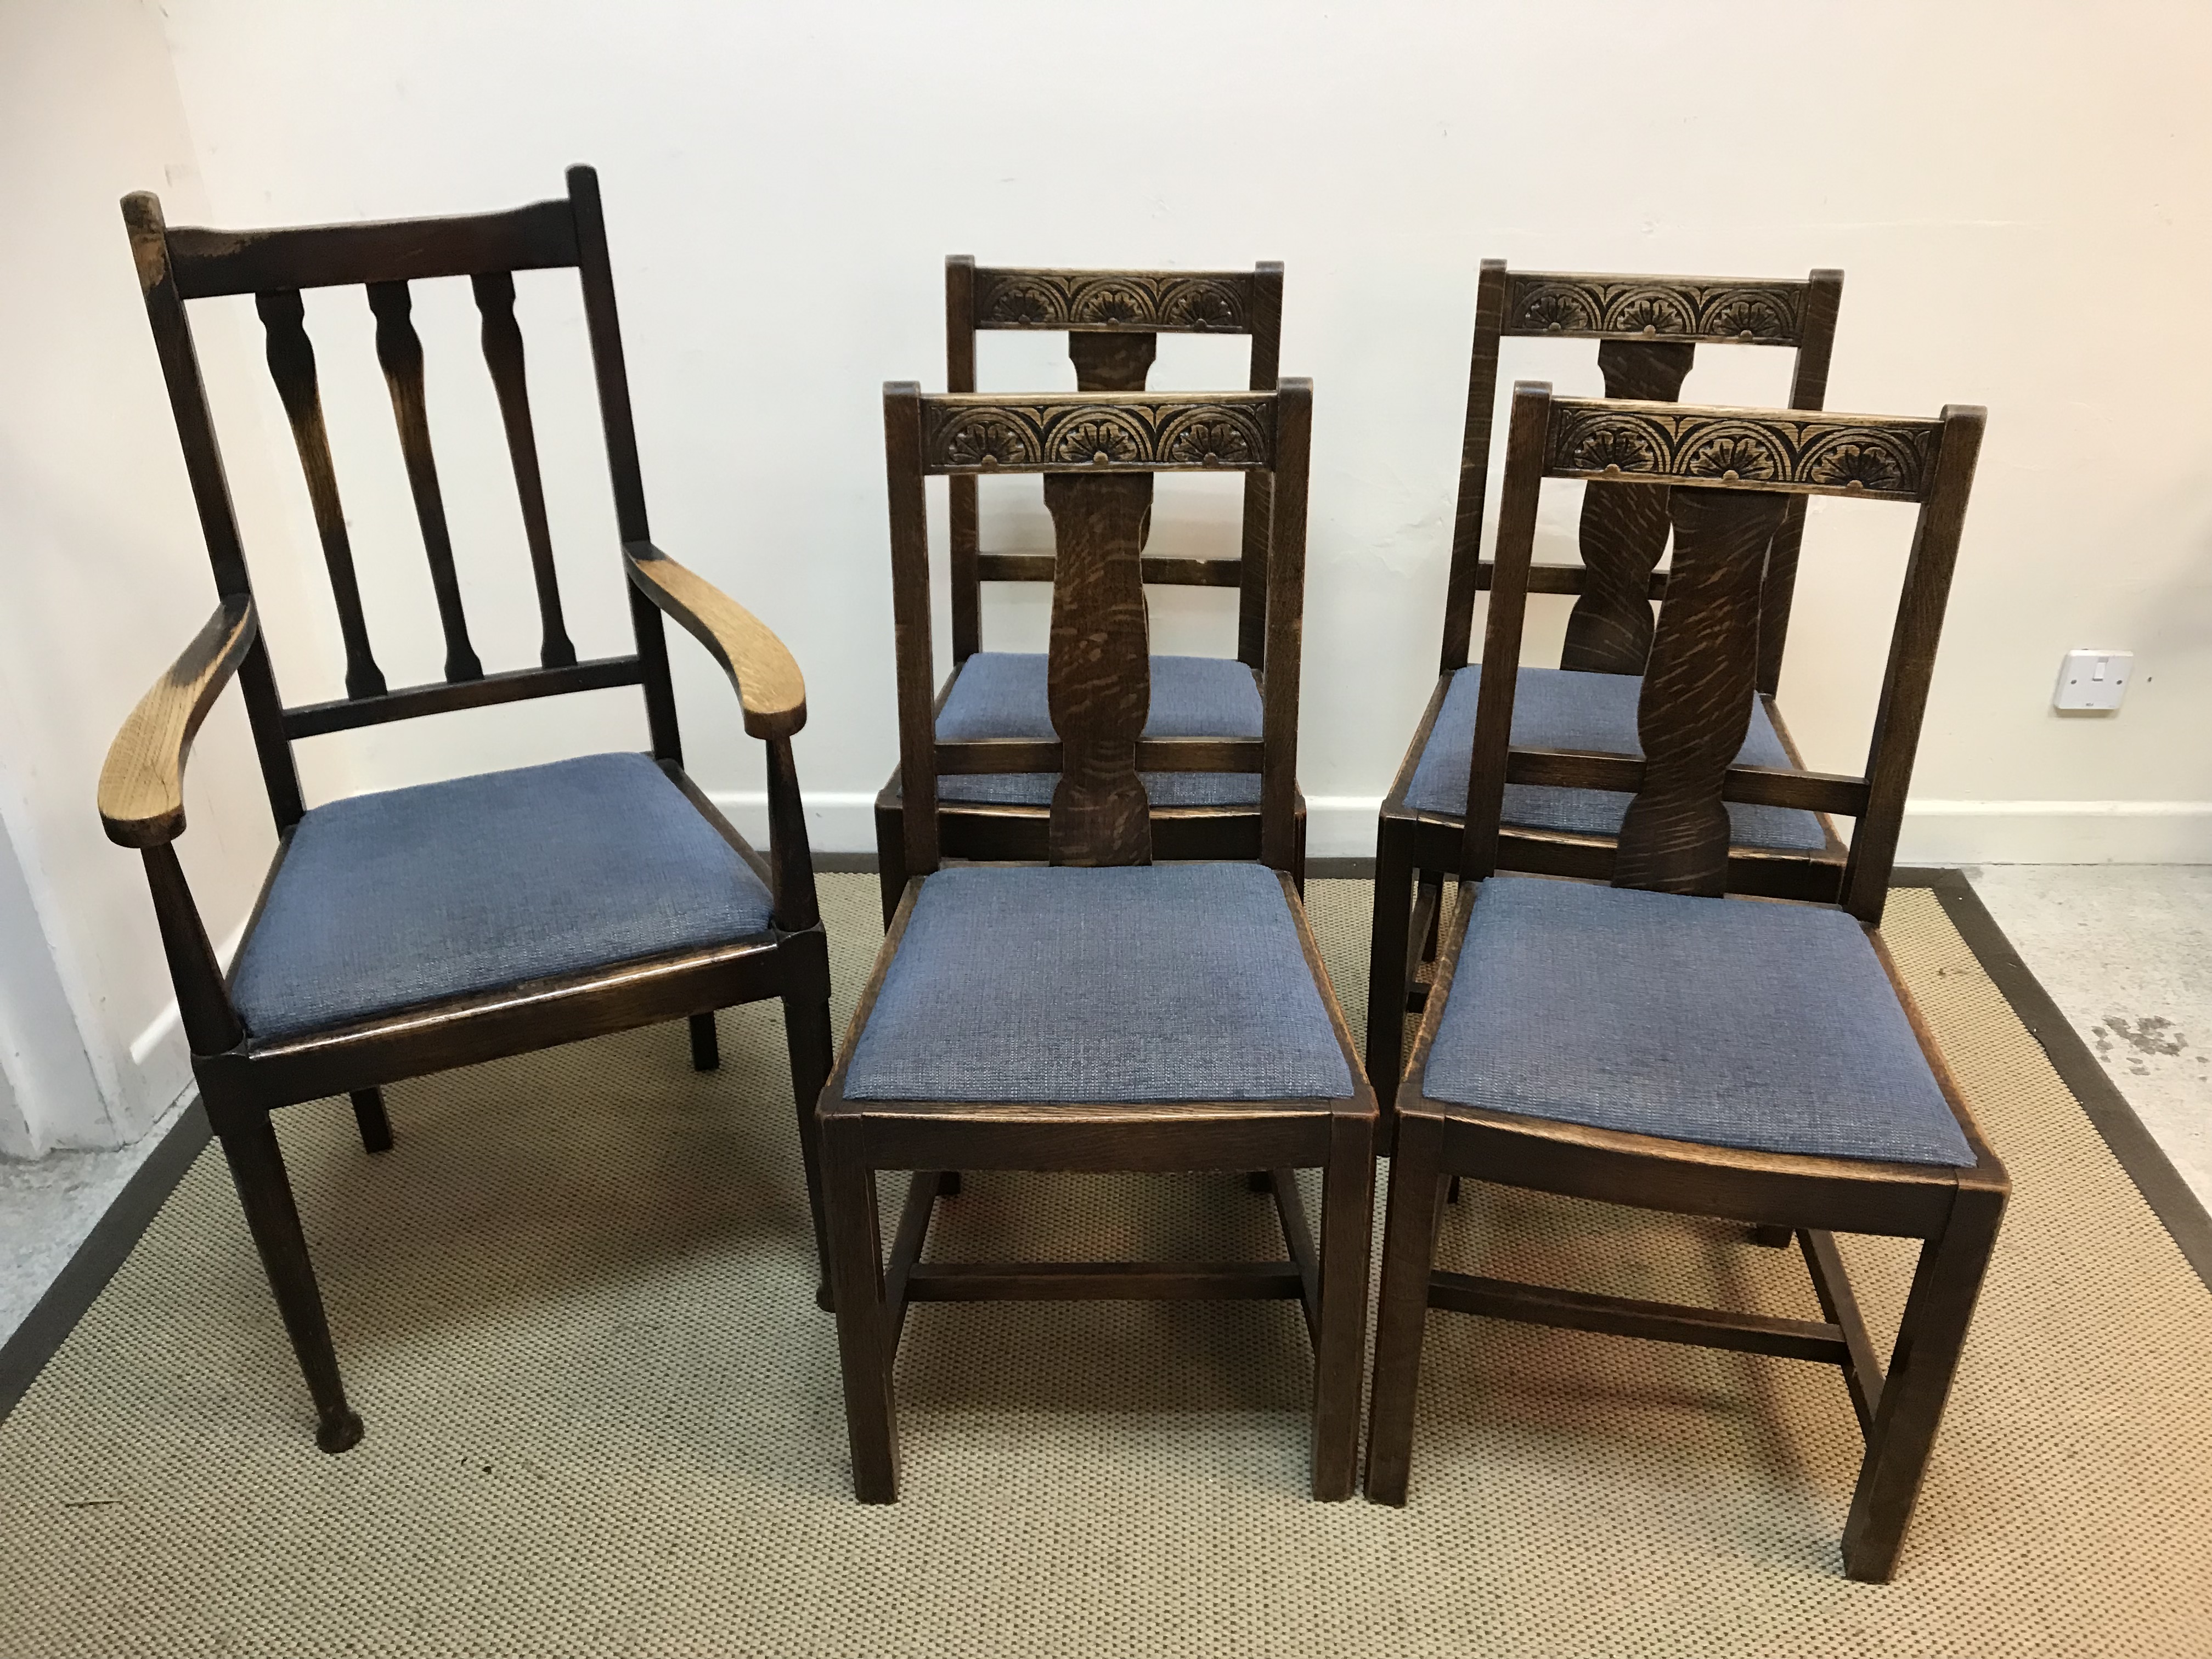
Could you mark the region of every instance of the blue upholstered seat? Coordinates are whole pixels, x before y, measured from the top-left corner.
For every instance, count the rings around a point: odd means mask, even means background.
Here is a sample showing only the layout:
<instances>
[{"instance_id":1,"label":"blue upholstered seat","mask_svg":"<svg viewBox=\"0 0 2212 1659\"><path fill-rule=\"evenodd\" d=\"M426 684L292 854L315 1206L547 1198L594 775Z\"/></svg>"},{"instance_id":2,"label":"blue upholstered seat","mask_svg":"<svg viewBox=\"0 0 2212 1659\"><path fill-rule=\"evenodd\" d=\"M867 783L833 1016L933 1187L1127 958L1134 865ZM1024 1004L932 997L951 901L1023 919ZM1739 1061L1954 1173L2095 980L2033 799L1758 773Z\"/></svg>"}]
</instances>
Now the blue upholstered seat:
<instances>
[{"instance_id":1,"label":"blue upholstered seat","mask_svg":"<svg viewBox=\"0 0 2212 1659\"><path fill-rule=\"evenodd\" d=\"M1143 735L1152 738L1210 738L1258 739L1262 732L1261 702L1253 672L1237 659L1156 655L1151 659L1151 707ZM1006 737L1050 742L1055 736L1048 708L1048 658L1042 653L979 653L966 659L939 715L936 735L941 742ZM1152 806L1257 805L1261 796L1259 774L1147 773L1143 780ZM938 781L942 801L1049 805L1057 776L1042 773L944 776Z\"/></svg>"},{"instance_id":2,"label":"blue upholstered seat","mask_svg":"<svg viewBox=\"0 0 2212 1659\"><path fill-rule=\"evenodd\" d=\"M1668 1139L1759 1151L1960 1166L1976 1161L1926 1062L1893 988L1857 921L1841 911L1756 901L1690 897L1533 878L1498 876L1481 883L1422 1090L1430 1099Z\"/></svg>"},{"instance_id":3,"label":"blue upholstered seat","mask_svg":"<svg viewBox=\"0 0 2212 1659\"><path fill-rule=\"evenodd\" d=\"M1636 714L1643 680L1632 676L1525 667L1519 671L1511 737L1516 744L1640 756ZM1480 665L1456 671L1408 789L1407 805L1414 811L1458 818L1465 814L1471 746L1480 688ZM1538 786L1507 785L1502 823L1512 826L1616 836L1632 798L1626 793ZM1814 852L1826 843L1820 822L1810 811L1729 802L1733 842L1739 846ZM1787 768L1792 765L1763 703L1754 697L1750 727L1737 758L1742 764Z\"/></svg>"},{"instance_id":4,"label":"blue upholstered seat","mask_svg":"<svg viewBox=\"0 0 2212 1659\"><path fill-rule=\"evenodd\" d=\"M1070 1103L1262 1100L1349 1097L1352 1080L1275 872L1257 865L1197 864L1121 868L976 867L945 870L927 878L876 1004L854 1046L843 1093L853 1099Z\"/></svg>"},{"instance_id":5,"label":"blue upholstered seat","mask_svg":"<svg viewBox=\"0 0 2212 1659\"><path fill-rule=\"evenodd\" d=\"M342 799L309 811L301 821L234 969L233 997L252 1038L265 1039L330 1027L509 983L750 938L769 930L773 900L760 878L647 756L604 754Z\"/></svg>"}]
</instances>

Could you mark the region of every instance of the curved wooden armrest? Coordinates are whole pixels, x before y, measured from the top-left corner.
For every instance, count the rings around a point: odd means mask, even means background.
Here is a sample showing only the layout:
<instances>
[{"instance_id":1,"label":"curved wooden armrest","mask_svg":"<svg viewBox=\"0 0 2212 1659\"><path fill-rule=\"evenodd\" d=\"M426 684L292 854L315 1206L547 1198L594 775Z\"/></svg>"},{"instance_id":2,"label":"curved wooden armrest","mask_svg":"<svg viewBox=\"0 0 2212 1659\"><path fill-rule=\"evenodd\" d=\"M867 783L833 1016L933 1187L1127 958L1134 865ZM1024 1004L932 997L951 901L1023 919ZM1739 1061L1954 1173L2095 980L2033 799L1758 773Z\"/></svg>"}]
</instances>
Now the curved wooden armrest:
<instances>
[{"instance_id":1,"label":"curved wooden armrest","mask_svg":"<svg viewBox=\"0 0 2212 1659\"><path fill-rule=\"evenodd\" d=\"M805 720L805 685L798 665L779 638L761 621L709 583L647 542L625 543L624 556L631 580L644 595L700 641L728 672L743 707L745 730L763 740L787 738L802 729Z\"/></svg>"},{"instance_id":2,"label":"curved wooden armrest","mask_svg":"<svg viewBox=\"0 0 2212 1659\"><path fill-rule=\"evenodd\" d=\"M185 757L209 709L247 653L258 635L258 619L251 598L241 595L227 598L161 680L141 699L110 746L98 787L98 807L106 835L118 844L147 848L173 842L185 829L182 784Z\"/></svg>"}]
</instances>

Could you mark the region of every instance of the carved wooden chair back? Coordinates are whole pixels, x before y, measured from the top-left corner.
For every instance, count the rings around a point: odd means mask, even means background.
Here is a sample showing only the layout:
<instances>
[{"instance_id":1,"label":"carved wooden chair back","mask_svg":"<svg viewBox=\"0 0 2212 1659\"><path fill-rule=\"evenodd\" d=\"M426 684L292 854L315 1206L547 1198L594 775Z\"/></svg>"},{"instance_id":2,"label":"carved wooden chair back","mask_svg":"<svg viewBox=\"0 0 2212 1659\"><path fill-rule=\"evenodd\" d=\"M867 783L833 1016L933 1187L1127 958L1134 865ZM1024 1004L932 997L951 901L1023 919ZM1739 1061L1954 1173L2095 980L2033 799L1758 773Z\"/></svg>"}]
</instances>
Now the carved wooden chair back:
<instances>
[{"instance_id":1,"label":"carved wooden chair back","mask_svg":"<svg viewBox=\"0 0 2212 1659\"><path fill-rule=\"evenodd\" d=\"M1730 834L1725 799L1848 815L1856 820L1838 902L1869 925L1880 922L1985 415L1978 406L1948 406L1934 420L1701 407L1653 402L1554 398L1542 382L1515 386L1484 660L1510 665L1519 659L1540 487L1545 477L1591 479L1657 501L1675 542L1673 575L1663 599L1638 711L1643 758L1511 747L1513 673L1483 675L1473 744L1462 876L1479 880L1495 870L1504 791L1508 781L1633 793L1613 861L1613 885L1705 896L1725 892ZM1790 505L1814 494L1917 504L1911 547L1864 775L1844 777L1735 764L1756 694L1765 553Z\"/></svg>"},{"instance_id":2,"label":"carved wooden chair back","mask_svg":"<svg viewBox=\"0 0 2212 1659\"><path fill-rule=\"evenodd\" d=\"M1468 665L1474 595L1492 585L1492 565L1480 557L1501 342L1505 337L1594 338L1607 398L1675 401L1700 343L1791 348L1796 357L1788 407L1817 411L1823 406L1843 278L1840 270L1814 270L1803 280L1717 279L1510 270L1502 260L1481 264L1441 668L1447 674ZM1594 483L1586 490L1579 529L1580 567L1535 567L1530 591L1576 596L1559 666L1570 671L1643 673L1654 637L1650 601L1664 596L1668 577L1656 568L1668 544L1669 519L1665 490ZM1777 691L1804 520L1804 501L1794 497L1784 505L1765 563L1756 685L1769 696Z\"/></svg>"},{"instance_id":3,"label":"carved wooden chair back","mask_svg":"<svg viewBox=\"0 0 2212 1659\"><path fill-rule=\"evenodd\" d=\"M976 392L975 338L983 331L1066 331L1079 392L1143 392L1161 332L1249 336L1251 343L1249 388L1272 391L1278 380L1283 268L1279 262L1260 262L1251 271L1194 272L978 268L970 256L955 255L946 260L947 391L955 394ZM1232 586L1240 589L1238 658L1257 672L1265 665L1269 472L1247 471L1239 557L1227 559L1144 557L1142 580L1163 586ZM974 475L956 472L950 480L951 623L955 664L980 651L981 581L1051 581L1054 574L1050 556L985 553L980 550L977 488Z\"/></svg>"},{"instance_id":4,"label":"carved wooden chair back","mask_svg":"<svg viewBox=\"0 0 2212 1659\"><path fill-rule=\"evenodd\" d=\"M257 637L239 672L261 766L280 832L305 812L290 745L304 738L450 710L621 685L642 688L655 758L681 763L675 708L659 611L629 586L635 653L580 661L563 621L514 307L514 270L573 267L580 276L622 541L635 551L649 535L596 172L571 167L567 198L478 216L238 232L166 226L158 198L145 192L125 198L125 215L219 591L227 598L251 596L246 562L185 305L189 300L252 293L265 331L267 361L295 437L333 592L346 658L344 698L284 707L263 641ZM482 347L501 410L544 625L538 667L486 673L471 640L427 422L422 347L410 317L411 282L467 276L483 319ZM320 400L314 351L303 325L303 289L364 285L446 641L443 681L392 690L374 656Z\"/></svg>"},{"instance_id":5,"label":"carved wooden chair back","mask_svg":"<svg viewBox=\"0 0 2212 1659\"><path fill-rule=\"evenodd\" d=\"M1237 393L924 396L914 383L890 383L884 392L907 872L929 874L939 863L936 779L946 774L1058 773L1048 842L1053 864L1103 866L1151 863L1152 835L1140 770L1244 772L1261 775L1261 859L1279 871L1291 869L1311 384L1290 379L1273 391ZM987 473L1042 473L1056 538L1048 658L1049 708L1057 742L1000 739L939 742L935 735L925 478L934 473L971 479ZM1148 624L1140 556L1156 473L1231 471L1268 478L1261 738L1142 738L1150 699Z\"/></svg>"}]
</instances>

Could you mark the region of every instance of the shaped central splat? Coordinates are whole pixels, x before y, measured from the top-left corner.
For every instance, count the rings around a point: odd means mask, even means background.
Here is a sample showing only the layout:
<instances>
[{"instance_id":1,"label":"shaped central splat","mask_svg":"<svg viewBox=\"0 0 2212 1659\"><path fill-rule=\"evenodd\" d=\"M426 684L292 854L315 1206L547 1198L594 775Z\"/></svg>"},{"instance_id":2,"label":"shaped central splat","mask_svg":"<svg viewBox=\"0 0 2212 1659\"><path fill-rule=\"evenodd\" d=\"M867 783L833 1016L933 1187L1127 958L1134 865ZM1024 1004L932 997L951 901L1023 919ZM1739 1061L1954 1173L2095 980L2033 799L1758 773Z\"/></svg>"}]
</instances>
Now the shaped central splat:
<instances>
[{"instance_id":1,"label":"shaped central splat","mask_svg":"<svg viewBox=\"0 0 2212 1659\"><path fill-rule=\"evenodd\" d=\"M1062 769L1051 807L1048 853L1054 866L1121 866L1150 864L1152 856L1148 797L1136 769L1138 743L1149 714L1149 636L1139 559L1154 493L1152 474L1094 476L1055 473L1044 478L1044 498L1055 524L1056 558L1048 659L1048 710L1062 747Z\"/></svg>"}]
</instances>

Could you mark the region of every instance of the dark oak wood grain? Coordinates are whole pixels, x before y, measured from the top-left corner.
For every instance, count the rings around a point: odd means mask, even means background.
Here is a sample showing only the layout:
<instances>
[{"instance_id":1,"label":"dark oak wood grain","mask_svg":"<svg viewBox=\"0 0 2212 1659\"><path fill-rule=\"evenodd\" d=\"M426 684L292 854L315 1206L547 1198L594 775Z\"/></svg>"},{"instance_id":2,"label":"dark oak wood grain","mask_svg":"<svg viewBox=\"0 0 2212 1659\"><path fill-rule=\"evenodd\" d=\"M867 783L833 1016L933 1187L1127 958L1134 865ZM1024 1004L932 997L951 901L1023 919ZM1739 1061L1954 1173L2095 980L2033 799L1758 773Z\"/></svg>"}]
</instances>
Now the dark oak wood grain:
<instances>
[{"instance_id":1,"label":"dark oak wood grain","mask_svg":"<svg viewBox=\"0 0 2212 1659\"><path fill-rule=\"evenodd\" d=\"M946 388L953 395L976 392L976 334L994 330L1065 331L1079 393L1141 393L1163 333L1226 333L1249 337L1249 388L1271 392L1278 380L1283 276L1280 264L1263 262L1248 272L1092 271L996 267L979 269L971 256L954 255L945 260ZM986 551L981 548L977 478L1003 465L999 434L970 434L978 464L947 469L950 628L954 677L981 646L981 583L1053 580L1054 556ZM1272 471L1246 468L1239 544L1234 556L1143 558L1140 580L1150 584L1237 588L1237 657L1262 675L1268 627L1267 561L1274 534ZM994 849L986 856L1045 857L1050 846L1049 810L934 799L942 843ZM1236 849L1258 842L1260 817L1247 805L1152 810L1155 849L1159 857L1250 856ZM879 865L888 921L909 868L903 769L885 785L876 803ZM1304 805L1294 805L1292 841L1303 846ZM1108 436L1109 454L1118 459L1121 446ZM1119 416L1105 410L1109 429Z\"/></svg>"},{"instance_id":2,"label":"dark oak wood grain","mask_svg":"<svg viewBox=\"0 0 2212 1659\"><path fill-rule=\"evenodd\" d=\"M819 1258L826 1263L813 1105L830 1064L828 960L789 738L805 721L804 685L787 653L763 623L650 544L596 175L574 168L566 198L470 218L244 232L169 228L152 195L126 198L124 214L216 585L217 613L118 733L102 779L100 807L111 837L139 847L203 1100L225 1153L318 1415L318 1444L341 1452L359 1440L269 1115L283 1105L341 1094L350 1097L364 1146L380 1153L395 1146L383 1085L663 1020L688 1024L695 1064L714 1064L714 1010L746 1001L781 998ZM233 677L241 688L280 841L248 931L252 934L305 810L290 744L325 733L525 698L637 685L653 756L712 830L770 886L774 921L759 937L503 984L349 1024L270 1039L247 1032L230 997L172 842L183 830L182 776L191 739L215 697ZM188 297L252 292L267 334L268 359L306 474L347 652L346 697L287 709L274 682L186 313ZM370 652L299 289L365 284L447 643L444 681L389 690ZM501 410L544 623L538 666L486 673L470 642L427 422L423 349L410 321L410 281L471 277L483 319L483 349ZM511 272L573 265L582 287L637 647L632 654L579 662L562 616L527 393ZM770 842L762 858L684 775L661 623L664 609L703 642L738 686L746 729L767 740Z\"/></svg>"},{"instance_id":3,"label":"dark oak wood grain","mask_svg":"<svg viewBox=\"0 0 2212 1659\"><path fill-rule=\"evenodd\" d=\"M411 301L406 283L369 283L367 293L376 319L376 351L387 382L406 468L447 644L445 676L450 682L480 678L483 670L469 639L451 540L428 428L422 348L411 320Z\"/></svg>"},{"instance_id":4,"label":"dark oak wood grain","mask_svg":"<svg viewBox=\"0 0 2212 1659\"><path fill-rule=\"evenodd\" d=\"M1738 428L1707 427L1684 446L1663 421L1698 348L1747 345L1794 349L1790 408L1821 409L1842 288L1842 272L1816 269L1802 281L1518 271L1489 259L1480 269L1437 684L1379 814L1368 1006L1371 1011L1418 1005L1424 993L1401 972L1409 908L1419 886L1455 871L1463 820L1409 808L1407 794L1453 674L1471 662L1475 602L1497 574L1482 553L1503 341L1517 337L1595 340L1611 411L1648 403L1633 418L1584 430L1587 465L1559 474L1587 478L1577 563L1531 565L1522 591L1574 598L1559 666L1568 671L1641 674L1653 641L1652 604L1666 599L1669 575L1656 568L1670 538L1665 489L1621 482L1623 474L1670 467L1699 487L1722 487ZM1742 890L1795 898L1832 900L1844 881L1844 843L1825 817L1818 849L1729 848L1729 880ZM1756 684L1778 734L1787 731L1774 704L1807 508L1801 495L1786 503L1765 559ZM1790 440L1778 453L1784 470L1809 461L1798 483L1809 493L1867 493L1892 479L1893 429L1850 439L1831 432L1809 450ZM1604 879L1612 873L1614 839L1529 825L1503 825L1494 851L1498 868ZM1370 1018L1367 1062L1386 1105L1395 1093L1403 1060L1403 1034L1396 1018ZM1510 781L1633 791L1641 779L1554 766L1540 776L1515 755ZM1811 811L1849 813L1849 805L1791 799ZM1727 799L1753 799L1736 787L1749 781L1733 769ZM1906 453L1899 474L1918 465Z\"/></svg>"},{"instance_id":5,"label":"dark oak wood grain","mask_svg":"<svg viewBox=\"0 0 2212 1659\"><path fill-rule=\"evenodd\" d=\"M495 271L474 276L472 284L482 319L482 346L499 401L530 552L543 629L540 660L548 668L574 665L578 655L566 632L527 391L523 338L514 315L514 288L511 271Z\"/></svg>"},{"instance_id":6,"label":"dark oak wood grain","mask_svg":"<svg viewBox=\"0 0 2212 1659\"><path fill-rule=\"evenodd\" d=\"M1621 824L1613 884L1711 896L1724 892L1731 833L1722 786L1749 728L1755 684L1760 579L1767 550L1784 507L1780 495L1686 489L1668 491L1675 540L1674 565L1660 630L1651 649L1639 705L1638 731L1645 760L1643 780Z\"/></svg>"},{"instance_id":7,"label":"dark oak wood grain","mask_svg":"<svg viewBox=\"0 0 2212 1659\"><path fill-rule=\"evenodd\" d=\"M263 292L255 298L266 337L266 359L293 433L334 594L346 657L345 683L349 696L366 697L383 695L386 682L374 659L320 400L313 346L305 331L303 302L297 289Z\"/></svg>"},{"instance_id":8,"label":"dark oak wood grain","mask_svg":"<svg viewBox=\"0 0 2212 1659\"><path fill-rule=\"evenodd\" d=\"M1049 649L1048 708L1061 742L1060 769L1051 808L1048 852L1054 865L1111 866L1149 864L1152 859L1147 795L1136 770L1137 745L1150 706L1148 629L1138 559L1152 496L1152 477L1091 477L1054 475L1045 480L1045 500L1054 522L1058 551Z\"/></svg>"},{"instance_id":9,"label":"dark oak wood grain","mask_svg":"<svg viewBox=\"0 0 2212 1659\"><path fill-rule=\"evenodd\" d=\"M1570 614L1559 663L1562 669L1634 675L1642 672L1650 651L1653 618L1646 597L1668 538L1668 501L1662 491L1594 480L1585 489L1580 529L1583 580ZM1599 358L1607 398L1673 402L1692 364L1693 347L1683 343L1607 340L1600 345Z\"/></svg>"},{"instance_id":10,"label":"dark oak wood grain","mask_svg":"<svg viewBox=\"0 0 2212 1659\"><path fill-rule=\"evenodd\" d=\"M1302 380L1254 398L1090 393L1085 400L924 396L908 382L884 389L904 811L895 830L903 861L884 940L818 1108L823 1188L856 1497L866 1503L896 1499L899 1468L890 1365L913 1304L990 1298L1297 1298L1316 1351L1311 1489L1318 1498L1347 1497L1354 1484L1376 1115L1290 872L1300 855L1283 748L1295 744L1295 694L1310 391ZM1139 769L1172 757L1188 768L1234 762L1262 775L1258 845L1236 850L1273 865L1283 902L1353 1085L1345 1099L962 1102L848 1098L845 1071L902 951L925 883L945 852L933 799L940 773L1057 771L1046 852L1054 866L1143 866L1155 855L1154 835L1178 823L1220 827L1225 816L1150 812ZM1178 440L1227 408L1244 445L1239 462L1272 471L1267 659L1261 742L1143 738L1152 669L1139 557L1155 473L1189 464ZM974 467L980 453L1007 470L1041 473L1056 534L1047 685L1054 741L935 739L926 476ZM1261 1262L924 1262L934 1206L957 1194L964 1170L1154 1172L1261 1171L1282 1225L1286 1258ZM874 1172L913 1171L886 1261ZM1323 1170L1322 1236L1316 1243L1297 1193L1296 1170ZM982 856L1019 860L1025 849L993 843ZM1161 1032L1160 1042L1209 1042L1218 1034ZM982 811L972 823L1020 822L1010 811ZM1128 889L1090 887L1103 905ZM1112 340L1149 342L1141 330L1123 329ZM1164 974L1176 939L1161 932Z\"/></svg>"},{"instance_id":11,"label":"dark oak wood grain","mask_svg":"<svg viewBox=\"0 0 2212 1659\"><path fill-rule=\"evenodd\" d=\"M1427 1068L1497 848L1517 677L1502 672L1482 678L1462 846L1459 902L1439 943L1419 1032L1396 1100L1395 1158L1379 1304L1366 1480L1371 1499L1402 1504L1408 1494L1423 1328L1430 1308L1583 1330L1758 1352L1832 1364L1842 1370L1867 1446L1842 1545L1846 1575L1878 1582L1893 1575L2009 1188L1871 926L1865 933L1975 1161L1966 1168L1762 1152L1659 1138L1462 1103L1430 1093ZM1979 410L1948 410L1938 423L1678 408L1663 418L1680 444L1649 466L1620 468L1621 487L1666 496L1675 560L1641 688L1638 725L1644 756L1610 871L1612 884L1681 894L1695 903L1752 902L1726 896L1735 869L1723 802L1747 769L1732 767L1758 694L1762 573L1793 495L1838 483L1816 470L1830 433L1913 434L1918 471L1880 474L1876 493L1911 489L1921 509L1887 685L1899 688L1877 720L1875 754L1887 755L1892 722L1917 720L1980 430ZM1796 1239L1826 1318L1819 1322L1671 1305L1437 1270L1434 1260L1437 1207L1447 1185L1465 1178L1684 1215L1719 1217ZM1588 474L1583 440L1615 413L1650 420L1663 405L1553 400L1547 386L1516 386L1485 658L1517 661L1537 489L1543 477ZM1923 1244L1913 1289L1885 1370L1831 1235L1839 1231L1916 1238ZM1893 759L1887 793L1869 764L1853 848L1857 879L1886 887L1909 763ZM1571 779L1602 757L1554 755L1522 776ZM1732 447L1713 484L1688 461L1726 436ZM1410 975L1419 951L1399 921L1390 971ZM1694 1031L1685 1031L1679 1064L1692 1085L1701 1060ZM1831 898L1857 912L1848 880Z\"/></svg>"}]
</instances>

